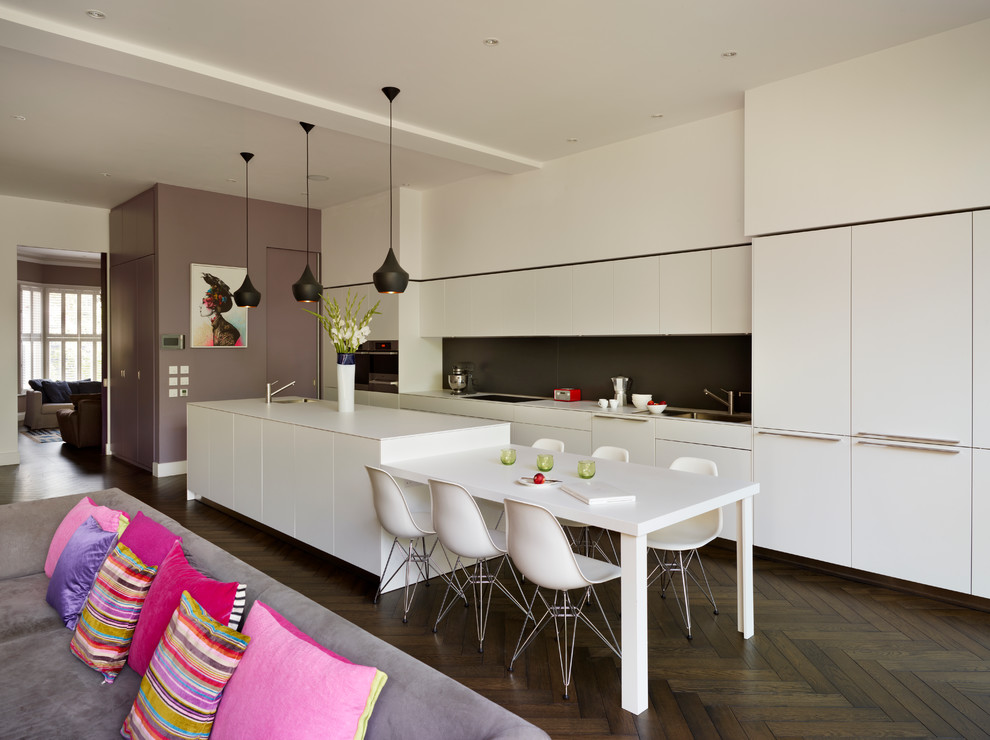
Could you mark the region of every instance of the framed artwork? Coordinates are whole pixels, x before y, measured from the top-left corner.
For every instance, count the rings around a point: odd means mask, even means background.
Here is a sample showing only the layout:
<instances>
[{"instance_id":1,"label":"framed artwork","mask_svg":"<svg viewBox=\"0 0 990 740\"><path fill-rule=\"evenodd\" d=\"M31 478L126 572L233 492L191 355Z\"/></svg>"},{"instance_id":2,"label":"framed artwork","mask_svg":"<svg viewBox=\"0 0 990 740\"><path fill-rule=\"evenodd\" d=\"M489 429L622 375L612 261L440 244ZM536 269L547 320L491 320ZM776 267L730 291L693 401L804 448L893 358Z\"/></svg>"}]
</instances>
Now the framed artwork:
<instances>
[{"instance_id":1,"label":"framed artwork","mask_svg":"<svg viewBox=\"0 0 990 740\"><path fill-rule=\"evenodd\" d=\"M191 264L190 300L191 306L190 347L246 347L248 342L247 325L247 308L236 306L232 293L240 287L246 274L246 268L198 264Z\"/></svg>"}]
</instances>

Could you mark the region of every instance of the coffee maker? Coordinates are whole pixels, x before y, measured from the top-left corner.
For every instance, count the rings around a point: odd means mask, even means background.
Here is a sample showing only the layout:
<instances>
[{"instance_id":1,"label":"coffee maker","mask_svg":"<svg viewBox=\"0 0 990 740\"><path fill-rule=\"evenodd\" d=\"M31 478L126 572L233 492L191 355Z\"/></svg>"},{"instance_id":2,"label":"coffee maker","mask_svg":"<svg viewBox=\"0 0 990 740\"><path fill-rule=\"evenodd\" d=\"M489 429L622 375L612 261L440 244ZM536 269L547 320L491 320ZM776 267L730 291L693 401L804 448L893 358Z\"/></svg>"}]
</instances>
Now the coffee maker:
<instances>
[{"instance_id":1,"label":"coffee maker","mask_svg":"<svg viewBox=\"0 0 990 740\"><path fill-rule=\"evenodd\" d=\"M620 407L625 405L631 385L631 381L628 377L622 376L617 376L611 378L615 395L615 399Z\"/></svg>"}]
</instances>

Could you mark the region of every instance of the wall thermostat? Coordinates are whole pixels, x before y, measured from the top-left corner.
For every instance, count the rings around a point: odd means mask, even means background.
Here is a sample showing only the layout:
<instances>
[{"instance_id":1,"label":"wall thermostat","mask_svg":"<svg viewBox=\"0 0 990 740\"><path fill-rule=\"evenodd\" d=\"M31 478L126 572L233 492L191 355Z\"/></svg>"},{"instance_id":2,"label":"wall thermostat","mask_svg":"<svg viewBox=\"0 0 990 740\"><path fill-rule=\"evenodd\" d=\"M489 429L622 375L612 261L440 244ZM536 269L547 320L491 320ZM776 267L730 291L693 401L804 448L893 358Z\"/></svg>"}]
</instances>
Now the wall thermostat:
<instances>
[{"instance_id":1,"label":"wall thermostat","mask_svg":"<svg viewBox=\"0 0 990 740\"><path fill-rule=\"evenodd\" d=\"M161 348L164 350L180 350L185 348L185 335L181 334L163 334L161 337Z\"/></svg>"}]
</instances>

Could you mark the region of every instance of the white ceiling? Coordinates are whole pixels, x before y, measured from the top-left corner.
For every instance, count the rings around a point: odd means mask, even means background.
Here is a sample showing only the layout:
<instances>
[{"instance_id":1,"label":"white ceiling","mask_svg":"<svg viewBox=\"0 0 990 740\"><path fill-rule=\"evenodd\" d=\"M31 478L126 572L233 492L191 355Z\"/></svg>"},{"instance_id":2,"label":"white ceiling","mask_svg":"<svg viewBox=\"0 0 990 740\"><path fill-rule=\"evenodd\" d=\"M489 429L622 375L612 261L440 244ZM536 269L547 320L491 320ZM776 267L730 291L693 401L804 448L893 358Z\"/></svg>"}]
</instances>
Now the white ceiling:
<instances>
[{"instance_id":1,"label":"white ceiling","mask_svg":"<svg viewBox=\"0 0 990 740\"><path fill-rule=\"evenodd\" d=\"M322 208L388 189L388 102L379 88L391 84L403 90L395 102L395 183L423 190L486 172L519 173L566 155L741 108L746 89L990 17L990 0L501 0L486 2L458 0L364 0L284 0L278 3L238 0L139 2L131 0L0 0L0 194L111 208L158 182L233 194L244 194L242 150L256 153L250 169L251 197L299 205L305 204L305 137L297 121L311 121L311 172L331 179L311 184L311 205ZM101 21L85 15L91 7L107 14Z\"/></svg>"}]
</instances>

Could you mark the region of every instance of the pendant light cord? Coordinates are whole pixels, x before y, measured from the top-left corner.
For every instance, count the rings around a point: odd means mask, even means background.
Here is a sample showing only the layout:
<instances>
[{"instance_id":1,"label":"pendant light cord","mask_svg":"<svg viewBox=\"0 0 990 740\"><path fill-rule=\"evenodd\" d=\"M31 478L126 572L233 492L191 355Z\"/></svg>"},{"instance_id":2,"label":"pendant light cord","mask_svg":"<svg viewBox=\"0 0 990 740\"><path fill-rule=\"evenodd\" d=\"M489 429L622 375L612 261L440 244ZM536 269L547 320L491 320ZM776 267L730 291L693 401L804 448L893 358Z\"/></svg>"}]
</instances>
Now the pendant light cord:
<instances>
[{"instance_id":1,"label":"pendant light cord","mask_svg":"<svg viewBox=\"0 0 990 740\"><path fill-rule=\"evenodd\" d=\"M307 268L310 264L309 251L310 253L310 229L309 220L310 198L309 172L310 168L309 135L309 129L306 132L306 219L306 256Z\"/></svg>"},{"instance_id":2,"label":"pendant light cord","mask_svg":"<svg viewBox=\"0 0 990 740\"><path fill-rule=\"evenodd\" d=\"M245 276L249 276L249 254L250 256L249 242L249 165L248 167L249 159L245 159L245 217L246 239L246 259Z\"/></svg>"},{"instance_id":3,"label":"pendant light cord","mask_svg":"<svg viewBox=\"0 0 990 740\"><path fill-rule=\"evenodd\" d=\"M393 135L393 99L390 99L389 145L389 204L390 208L389 215L390 236L389 234L390 251L393 247L393 176L392 169L393 143L392 139Z\"/></svg>"}]
</instances>

